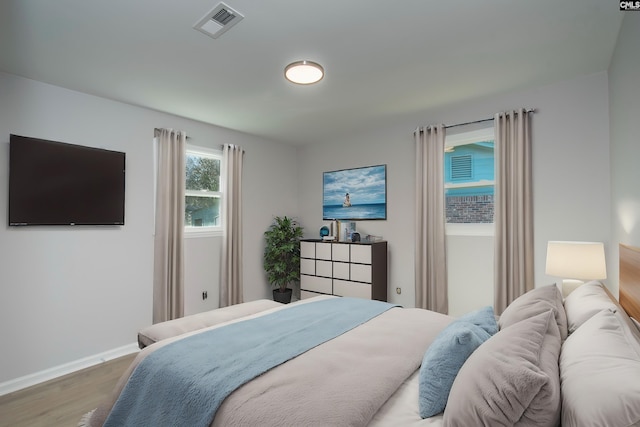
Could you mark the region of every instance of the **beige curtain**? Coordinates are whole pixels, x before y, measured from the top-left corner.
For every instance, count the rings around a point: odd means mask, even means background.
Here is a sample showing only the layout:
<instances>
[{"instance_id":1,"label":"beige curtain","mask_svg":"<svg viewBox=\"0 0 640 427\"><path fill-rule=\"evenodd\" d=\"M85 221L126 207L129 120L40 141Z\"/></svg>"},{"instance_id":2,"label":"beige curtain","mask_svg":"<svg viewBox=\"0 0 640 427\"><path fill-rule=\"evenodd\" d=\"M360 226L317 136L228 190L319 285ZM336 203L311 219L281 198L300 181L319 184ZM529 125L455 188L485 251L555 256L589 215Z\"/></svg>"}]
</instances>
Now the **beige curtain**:
<instances>
[{"instance_id":1,"label":"beige curtain","mask_svg":"<svg viewBox=\"0 0 640 427\"><path fill-rule=\"evenodd\" d=\"M494 308L497 314L501 314L510 302L534 287L533 258L533 220L532 167L530 113L526 109L495 114L495 161L496 165L495 188L495 258L494 263L495 285L495 297Z\"/></svg>"},{"instance_id":2,"label":"beige curtain","mask_svg":"<svg viewBox=\"0 0 640 427\"><path fill-rule=\"evenodd\" d=\"M448 292L446 256L444 178L444 161L445 127L441 125L419 128L414 132L416 151L416 233L415 256L415 277L416 307L427 309L447 314L448 310Z\"/></svg>"},{"instance_id":3,"label":"beige curtain","mask_svg":"<svg viewBox=\"0 0 640 427\"><path fill-rule=\"evenodd\" d=\"M237 145L225 144L223 148L223 178L222 182L223 190L223 236L222 259L219 305L223 307L243 302L242 250L242 175L244 150Z\"/></svg>"},{"instance_id":4,"label":"beige curtain","mask_svg":"<svg viewBox=\"0 0 640 427\"><path fill-rule=\"evenodd\" d=\"M184 190L185 184L185 151L186 133L171 129L156 129L155 133L156 153L156 192L154 254L153 320L156 323L181 317L184 313L183 295L184 291L184 272L183 245L185 202Z\"/></svg>"}]
</instances>

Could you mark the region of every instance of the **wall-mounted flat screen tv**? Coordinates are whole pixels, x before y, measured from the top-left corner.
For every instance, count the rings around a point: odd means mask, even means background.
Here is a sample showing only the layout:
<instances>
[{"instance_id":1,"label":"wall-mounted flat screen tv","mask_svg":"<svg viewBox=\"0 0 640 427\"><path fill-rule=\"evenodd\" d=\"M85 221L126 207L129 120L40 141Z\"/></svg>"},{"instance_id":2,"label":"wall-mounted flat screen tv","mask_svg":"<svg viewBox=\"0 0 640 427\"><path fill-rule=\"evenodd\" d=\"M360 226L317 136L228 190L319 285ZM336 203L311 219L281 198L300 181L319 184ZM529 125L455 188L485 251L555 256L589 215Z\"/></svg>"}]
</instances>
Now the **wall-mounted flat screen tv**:
<instances>
[{"instance_id":1,"label":"wall-mounted flat screen tv","mask_svg":"<svg viewBox=\"0 0 640 427\"><path fill-rule=\"evenodd\" d=\"M386 194L386 165L378 165L365 167L327 172L323 172L323 220L386 220L387 211Z\"/></svg>"},{"instance_id":2,"label":"wall-mounted flat screen tv","mask_svg":"<svg viewBox=\"0 0 640 427\"><path fill-rule=\"evenodd\" d=\"M10 134L8 222L10 226L43 225L124 225L125 203L125 153L22 136Z\"/></svg>"}]
</instances>

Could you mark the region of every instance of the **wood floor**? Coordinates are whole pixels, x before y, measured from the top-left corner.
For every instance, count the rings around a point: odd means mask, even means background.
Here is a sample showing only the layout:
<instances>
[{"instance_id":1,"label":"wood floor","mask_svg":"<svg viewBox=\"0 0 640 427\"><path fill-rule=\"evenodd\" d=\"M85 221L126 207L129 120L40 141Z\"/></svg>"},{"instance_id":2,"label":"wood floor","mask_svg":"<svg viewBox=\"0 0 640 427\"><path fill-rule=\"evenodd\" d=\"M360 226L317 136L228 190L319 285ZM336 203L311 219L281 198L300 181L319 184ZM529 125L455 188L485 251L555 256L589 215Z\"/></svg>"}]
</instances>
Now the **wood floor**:
<instances>
[{"instance_id":1,"label":"wood floor","mask_svg":"<svg viewBox=\"0 0 640 427\"><path fill-rule=\"evenodd\" d=\"M109 396L119 378L137 354L133 354L116 359L37 385L5 395L0 397L0 427L76 427L83 415L97 407L102 400Z\"/></svg>"}]
</instances>

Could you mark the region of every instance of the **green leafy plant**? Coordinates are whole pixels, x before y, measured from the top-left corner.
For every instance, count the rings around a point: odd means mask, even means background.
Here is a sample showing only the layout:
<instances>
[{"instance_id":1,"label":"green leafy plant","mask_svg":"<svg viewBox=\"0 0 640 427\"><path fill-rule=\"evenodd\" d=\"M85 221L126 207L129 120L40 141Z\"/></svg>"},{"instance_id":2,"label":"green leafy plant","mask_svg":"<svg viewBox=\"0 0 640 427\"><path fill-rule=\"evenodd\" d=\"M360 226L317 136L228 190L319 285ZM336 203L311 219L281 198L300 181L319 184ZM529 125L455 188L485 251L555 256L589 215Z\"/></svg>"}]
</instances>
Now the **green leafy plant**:
<instances>
[{"instance_id":1,"label":"green leafy plant","mask_svg":"<svg viewBox=\"0 0 640 427\"><path fill-rule=\"evenodd\" d=\"M264 232L266 243L264 254L264 268L267 273L267 277L270 284L280 289L280 292L284 292L288 284L294 281L298 281L300 277L300 240L303 235L303 229L292 219L285 216L283 217L275 217L274 221L268 230Z\"/></svg>"}]
</instances>

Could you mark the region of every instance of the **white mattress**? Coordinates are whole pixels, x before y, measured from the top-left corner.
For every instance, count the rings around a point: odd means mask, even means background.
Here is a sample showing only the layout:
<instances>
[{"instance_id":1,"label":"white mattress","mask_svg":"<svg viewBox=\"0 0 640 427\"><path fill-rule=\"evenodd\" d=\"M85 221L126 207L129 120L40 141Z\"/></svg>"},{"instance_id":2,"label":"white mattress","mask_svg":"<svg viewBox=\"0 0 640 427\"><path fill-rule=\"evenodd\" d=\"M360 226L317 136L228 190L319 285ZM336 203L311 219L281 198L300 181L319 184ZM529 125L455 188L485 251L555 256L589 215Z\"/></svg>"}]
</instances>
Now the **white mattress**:
<instances>
[{"instance_id":1,"label":"white mattress","mask_svg":"<svg viewBox=\"0 0 640 427\"><path fill-rule=\"evenodd\" d=\"M425 426L440 427L443 425L442 414L426 419L422 419L419 414L418 400L419 386L418 378L419 370L418 370L404 382L400 387L380 409L373 418L369 426L380 427L398 426L409 427L418 427Z\"/></svg>"}]
</instances>

